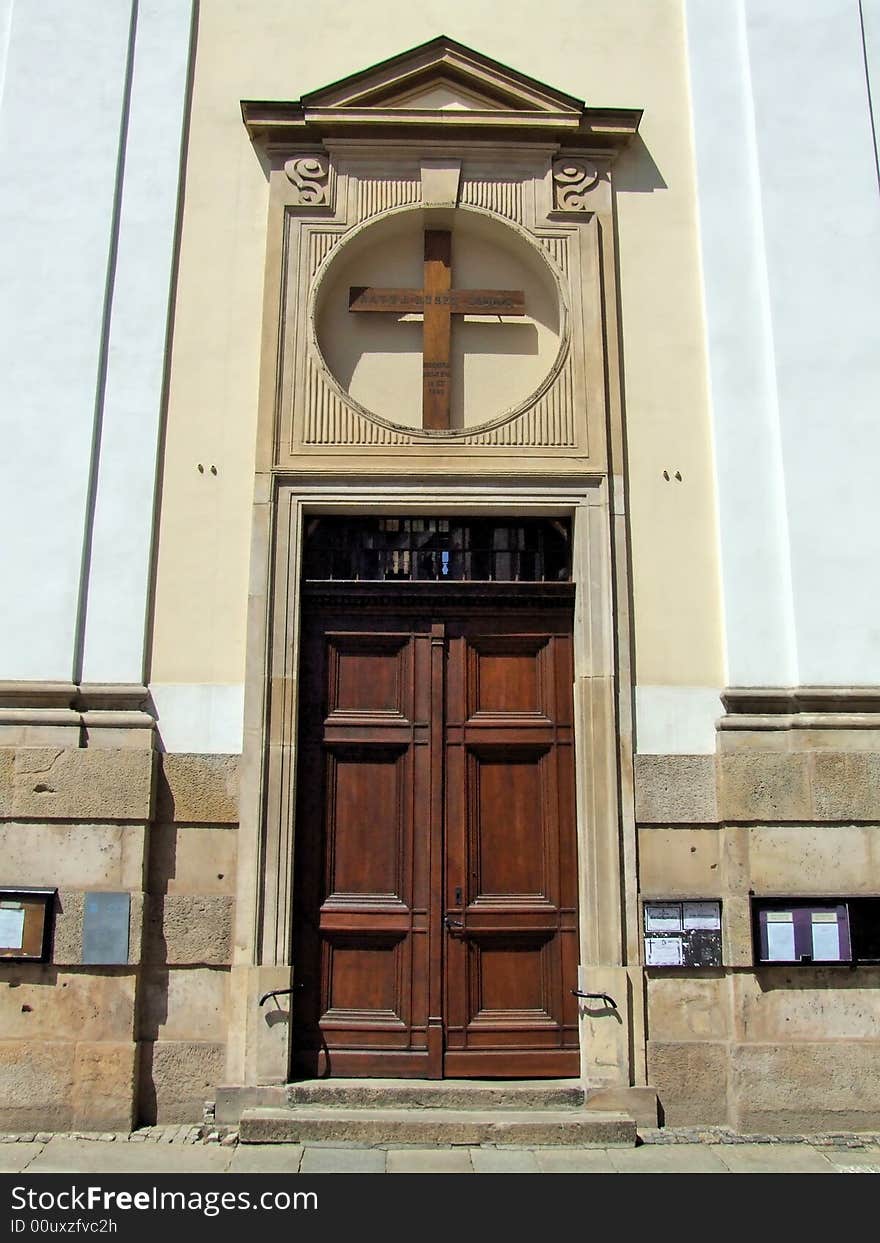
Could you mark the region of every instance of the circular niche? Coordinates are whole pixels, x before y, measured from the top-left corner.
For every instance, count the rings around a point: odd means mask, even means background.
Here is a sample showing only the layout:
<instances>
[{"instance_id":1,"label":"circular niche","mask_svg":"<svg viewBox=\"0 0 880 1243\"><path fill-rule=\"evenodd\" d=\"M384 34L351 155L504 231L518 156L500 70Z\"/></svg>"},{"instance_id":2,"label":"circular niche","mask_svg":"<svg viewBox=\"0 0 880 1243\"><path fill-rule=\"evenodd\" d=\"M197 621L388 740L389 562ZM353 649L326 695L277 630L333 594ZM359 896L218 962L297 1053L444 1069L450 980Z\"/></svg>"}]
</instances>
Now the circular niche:
<instances>
[{"instance_id":1,"label":"circular niche","mask_svg":"<svg viewBox=\"0 0 880 1243\"><path fill-rule=\"evenodd\" d=\"M452 319L450 420L452 432L472 429L518 410L535 397L556 367L564 347L564 310L559 282L546 256L518 229L482 212L461 208L452 210L399 209L361 228L332 252L316 287L314 317L317 346L325 364L342 391L367 412L393 424L410 429L422 429L422 315L348 311L350 286L423 289L424 229L450 229L452 234L452 285L454 289L513 289L525 292L525 317L492 318L454 315Z\"/></svg>"}]
</instances>

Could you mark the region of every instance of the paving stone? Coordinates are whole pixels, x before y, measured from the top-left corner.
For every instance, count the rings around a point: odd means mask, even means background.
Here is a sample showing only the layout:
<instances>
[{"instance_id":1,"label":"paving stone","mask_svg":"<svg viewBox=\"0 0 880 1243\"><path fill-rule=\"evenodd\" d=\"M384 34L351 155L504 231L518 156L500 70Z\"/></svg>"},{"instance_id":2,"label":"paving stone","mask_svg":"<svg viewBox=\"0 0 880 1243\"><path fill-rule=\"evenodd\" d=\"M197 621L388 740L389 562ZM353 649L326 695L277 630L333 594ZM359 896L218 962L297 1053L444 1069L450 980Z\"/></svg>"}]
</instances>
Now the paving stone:
<instances>
[{"instance_id":1,"label":"paving stone","mask_svg":"<svg viewBox=\"0 0 880 1243\"><path fill-rule=\"evenodd\" d=\"M268 1144L266 1145L238 1145L235 1149L228 1169L228 1173L284 1173L293 1174L298 1173L304 1150L302 1145L290 1144Z\"/></svg>"},{"instance_id":2,"label":"paving stone","mask_svg":"<svg viewBox=\"0 0 880 1243\"><path fill-rule=\"evenodd\" d=\"M853 1172L880 1173L880 1149L876 1148L870 1149L836 1151L827 1151L822 1154L824 1159L828 1159L838 1172Z\"/></svg>"},{"instance_id":3,"label":"paving stone","mask_svg":"<svg viewBox=\"0 0 880 1243\"><path fill-rule=\"evenodd\" d=\"M89 1143L57 1137L45 1145L28 1167L28 1173L166 1173L170 1174L203 1173L222 1173L226 1171L232 1156L230 1151L217 1146L211 1149L193 1147L185 1151L173 1146L145 1143L137 1145L110 1145Z\"/></svg>"},{"instance_id":4,"label":"paving stone","mask_svg":"<svg viewBox=\"0 0 880 1243\"><path fill-rule=\"evenodd\" d=\"M18 1143L0 1149L0 1173L21 1173L35 1157L43 1151L43 1145L35 1143Z\"/></svg>"},{"instance_id":5,"label":"paving stone","mask_svg":"<svg viewBox=\"0 0 880 1243\"><path fill-rule=\"evenodd\" d=\"M614 1173L615 1169L608 1154L608 1150L593 1148L580 1149L574 1148L546 1148L533 1150L541 1171L547 1173Z\"/></svg>"},{"instance_id":6,"label":"paving stone","mask_svg":"<svg viewBox=\"0 0 880 1243\"><path fill-rule=\"evenodd\" d=\"M305 1146L299 1172L306 1174L321 1173L385 1173L386 1155L384 1150L368 1148L325 1148L314 1146Z\"/></svg>"},{"instance_id":7,"label":"paving stone","mask_svg":"<svg viewBox=\"0 0 880 1243\"><path fill-rule=\"evenodd\" d=\"M737 1173L765 1172L772 1173L834 1173L834 1166L828 1156L809 1146L780 1143L775 1145L743 1144L717 1150L720 1158L730 1171Z\"/></svg>"},{"instance_id":8,"label":"paving stone","mask_svg":"<svg viewBox=\"0 0 880 1243\"><path fill-rule=\"evenodd\" d=\"M386 1173L473 1173L471 1162L469 1150L465 1148L413 1149L388 1150L387 1154Z\"/></svg>"},{"instance_id":9,"label":"paving stone","mask_svg":"<svg viewBox=\"0 0 880 1243\"><path fill-rule=\"evenodd\" d=\"M470 1148L471 1162L475 1173L541 1173L540 1168L533 1151L524 1148L510 1149L481 1148Z\"/></svg>"},{"instance_id":10,"label":"paving stone","mask_svg":"<svg viewBox=\"0 0 880 1243\"><path fill-rule=\"evenodd\" d=\"M722 1151L719 1146L704 1146L697 1144L678 1144L669 1146L642 1146L637 1148L608 1150L608 1155L615 1170L620 1173L724 1173L728 1170L718 1154Z\"/></svg>"}]
</instances>

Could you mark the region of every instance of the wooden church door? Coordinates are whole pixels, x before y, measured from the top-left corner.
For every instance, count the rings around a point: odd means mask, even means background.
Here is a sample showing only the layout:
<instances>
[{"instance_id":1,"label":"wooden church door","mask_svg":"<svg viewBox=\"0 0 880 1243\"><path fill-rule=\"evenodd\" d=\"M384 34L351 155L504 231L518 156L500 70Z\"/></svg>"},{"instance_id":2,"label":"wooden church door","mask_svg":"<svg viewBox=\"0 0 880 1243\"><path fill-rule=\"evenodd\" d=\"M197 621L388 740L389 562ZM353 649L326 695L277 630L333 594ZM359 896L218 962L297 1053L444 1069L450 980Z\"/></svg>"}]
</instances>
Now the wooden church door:
<instances>
[{"instance_id":1,"label":"wooden church door","mask_svg":"<svg viewBox=\"0 0 880 1243\"><path fill-rule=\"evenodd\" d=\"M570 584L348 583L305 584L301 660L301 700L295 866L292 1075L439 1077L560 1077L578 1073L576 986L578 957L572 707L572 588Z\"/></svg>"}]
</instances>

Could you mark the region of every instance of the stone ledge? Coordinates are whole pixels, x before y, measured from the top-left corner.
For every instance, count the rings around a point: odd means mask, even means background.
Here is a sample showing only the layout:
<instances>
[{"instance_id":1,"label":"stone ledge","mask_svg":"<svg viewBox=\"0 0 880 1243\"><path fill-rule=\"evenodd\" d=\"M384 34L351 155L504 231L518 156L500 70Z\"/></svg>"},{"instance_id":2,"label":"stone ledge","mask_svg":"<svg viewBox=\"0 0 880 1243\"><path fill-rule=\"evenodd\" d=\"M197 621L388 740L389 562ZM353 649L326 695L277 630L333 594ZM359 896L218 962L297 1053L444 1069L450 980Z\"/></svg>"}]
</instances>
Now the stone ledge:
<instances>
[{"instance_id":1,"label":"stone ledge","mask_svg":"<svg viewBox=\"0 0 880 1243\"><path fill-rule=\"evenodd\" d=\"M821 686L817 687L800 686L796 687L743 687L727 688L721 695L726 714L717 723L718 730L771 730L880 728L880 686L846 687Z\"/></svg>"},{"instance_id":2,"label":"stone ledge","mask_svg":"<svg viewBox=\"0 0 880 1243\"><path fill-rule=\"evenodd\" d=\"M0 738L8 746L43 748L56 745L72 749L83 747L152 749L155 737L155 714L148 688L141 684L79 684L63 682L18 681L0 681Z\"/></svg>"}]
</instances>

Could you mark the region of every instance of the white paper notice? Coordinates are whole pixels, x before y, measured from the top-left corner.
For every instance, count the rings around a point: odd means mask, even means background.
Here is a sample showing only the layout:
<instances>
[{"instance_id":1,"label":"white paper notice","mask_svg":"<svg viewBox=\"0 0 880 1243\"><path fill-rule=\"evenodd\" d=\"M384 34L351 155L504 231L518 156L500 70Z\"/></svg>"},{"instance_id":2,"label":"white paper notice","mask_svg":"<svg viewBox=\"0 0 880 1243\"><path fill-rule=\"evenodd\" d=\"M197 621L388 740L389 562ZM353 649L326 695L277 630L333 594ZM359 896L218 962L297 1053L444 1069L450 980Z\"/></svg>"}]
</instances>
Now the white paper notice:
<instances>
[{"instance_id":1,"label":"white paper notice","mask_svg":"<svg viewBox=\"0 0 880 1243\"><path fill-rule=\"evenodd\" d=\"M663 905L657 904L644 904L646 931L679 931L681 927L681 905L676 903Z\"/></svg>"},{"instance_id":2,"label":"white paper notice","mask_svg":"<svg viewBox=\"0 0 880 1243\"><path fill-rule=\"evenodd\" d=\"M794 925L790 914L784 913L768 912L766 925L767 937L767 956L770 961L786 961L790 962L795 960L795 948Z\"/></svg>"},{"instance_id":3,"label":"white paper notice","mask_svg":"<svg viewBox=\"0 0 880 1243\"><path fill-rule=\"evenodd\" d=\"M21 949L23 945L23 935L25 915L25 910L5 907L0 907L0 949Z\"/></svg>"},{"instance_id":4,"label":"white paper notice","mask_svg":"<svg viewBox=\"0 0 880 1243\"><path fill-rule=\"evenodd\" d=\"M666 937L662 938L648 937L646 941L646 965L683 965L683 950L681 938L675 937Z\"/></svg>"},{"instance_id":5,"label":"white paper notice","mask_svg":"<svg viewBox=\"0 0 880 1243\"><path fill-rule=\"evenodd\" d=\"M811 918L813 957L814 961L840 961L840 949L839 932L836 912L815 912Z\"/></svg>"},{"instance_id":6,"label":"white paper notice","mask_svg":"<svg viewBox=\"0 0 880 1243\"><path fill-rule=\"evenodd\" d=\"M721 925L720 912L720 904L716 902L684 902L683 907L683 925L685 929L706 930L719 930Z\"/></svg>"}]
</instances>

